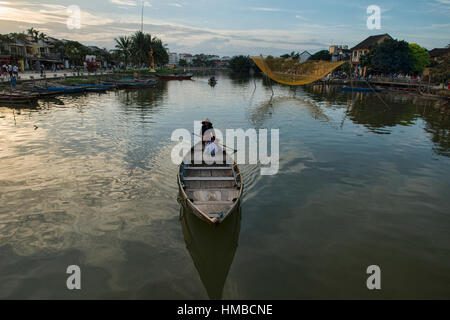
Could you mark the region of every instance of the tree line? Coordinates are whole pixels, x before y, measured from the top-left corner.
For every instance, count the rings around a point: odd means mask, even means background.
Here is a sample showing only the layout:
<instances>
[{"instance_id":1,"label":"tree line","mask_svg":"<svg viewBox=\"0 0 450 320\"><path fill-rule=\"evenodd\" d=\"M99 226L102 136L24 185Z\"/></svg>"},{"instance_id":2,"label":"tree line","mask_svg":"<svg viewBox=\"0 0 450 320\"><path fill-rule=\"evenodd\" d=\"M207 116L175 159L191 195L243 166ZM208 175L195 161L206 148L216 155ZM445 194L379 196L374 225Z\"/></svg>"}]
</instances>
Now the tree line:
<instances>
[{"instance_id":1,"label":"tree line","mask_svg":"<svg viewBox=\"0 0 450 320\"><path fill-rule=\"evenodd\" d=\"M101 49L95 49L87 47L77 41L56 41L51 44L55 47L51 52L59 54L63 57L68 60L71 65L81 65L85 60L86 55L95 55L98 61L117 61L124 62L125 66L131 63L138 65L149 64L149 54L152 47L155 65L160 66L166 65L169 61L169 57L166 46L161 39L139 31L130 36L123 36L115 39L115 49L109 50L105 48ZM33 28L31 28L22 33L12 33L5 35L0 34L0 48L7 44L12 44L17 41L26 42L31 37L36 43L40 40L46 43L49 39L46 34Z\"/></svg>"}]
</instances>

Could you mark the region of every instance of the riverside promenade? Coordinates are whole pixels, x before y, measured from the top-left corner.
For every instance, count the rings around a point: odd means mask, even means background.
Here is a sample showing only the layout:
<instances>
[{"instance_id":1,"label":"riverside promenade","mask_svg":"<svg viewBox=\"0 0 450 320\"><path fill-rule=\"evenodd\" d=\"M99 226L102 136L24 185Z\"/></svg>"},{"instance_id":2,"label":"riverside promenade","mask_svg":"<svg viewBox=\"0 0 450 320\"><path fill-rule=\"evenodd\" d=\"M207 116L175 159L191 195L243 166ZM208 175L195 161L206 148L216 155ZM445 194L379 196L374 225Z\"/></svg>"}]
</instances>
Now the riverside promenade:
<instances>
[{"instance_id":1,"label":"riverside promenade","mask_svg":"<svg viewBox=\"0 0 450 320\"><path fill-rule=\"evenodd\" d=\"M22 82L26 82L40 80L53 80L69 78L73 78L90 76L107 75L115 73L111 70L102 70L92 73L85 71L74 72L71 70L62 70L64 71L46 72L42 77L39 73L33 72L29 72L19 73L18 83ZM1 77L0 80L0 84L9 84L10 82L9 77L5 78Z\"/></svg>"}]
</instances>

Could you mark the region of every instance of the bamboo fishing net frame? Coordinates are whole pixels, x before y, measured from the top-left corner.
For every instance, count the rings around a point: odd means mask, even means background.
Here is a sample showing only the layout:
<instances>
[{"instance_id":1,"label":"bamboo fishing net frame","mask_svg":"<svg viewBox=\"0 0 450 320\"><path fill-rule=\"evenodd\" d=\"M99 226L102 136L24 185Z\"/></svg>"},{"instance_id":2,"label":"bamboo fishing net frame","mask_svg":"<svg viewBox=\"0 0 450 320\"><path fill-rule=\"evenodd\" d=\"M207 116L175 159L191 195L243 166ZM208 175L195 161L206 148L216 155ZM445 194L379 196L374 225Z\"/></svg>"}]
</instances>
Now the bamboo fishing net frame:
<instances>
[{"instance_id":1,"label":"bamboo fishing net frame","mask_svg":"<svg viewBox=\"0 0 450 320\"><path fill-rule=\"evenodd\" d=\"M345 63L345 61L338 62L320 61L308 61L301 63L297 60L292 59L276 58L269 57L264 59L261 55L258 57L251 57L255 64L260 68L263 73L271 79L279 83L292 86L297 86L309 84L321 79L337 68Z\"/></svg>"}]
</instances>

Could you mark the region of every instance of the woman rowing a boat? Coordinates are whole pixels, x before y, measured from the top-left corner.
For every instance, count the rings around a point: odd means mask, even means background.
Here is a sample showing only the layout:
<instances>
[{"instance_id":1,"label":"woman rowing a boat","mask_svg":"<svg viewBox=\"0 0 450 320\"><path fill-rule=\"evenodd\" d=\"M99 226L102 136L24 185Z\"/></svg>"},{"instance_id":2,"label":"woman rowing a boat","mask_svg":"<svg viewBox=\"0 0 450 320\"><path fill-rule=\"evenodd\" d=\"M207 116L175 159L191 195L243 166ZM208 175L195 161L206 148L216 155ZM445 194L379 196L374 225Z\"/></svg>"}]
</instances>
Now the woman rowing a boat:
<instances>
[{"instance_id":1,"label":"woman rowing a boat","mask_svg":"<svg viewBox=\"0 0 450 320\"><path fill-rule=\"evenodd\" d=\"M215 138L215 134L212 122L207 118L203 121L202 122L202 140L205 142L209 142L213 139L211 138Z\"/></svg>"}]
</instances>

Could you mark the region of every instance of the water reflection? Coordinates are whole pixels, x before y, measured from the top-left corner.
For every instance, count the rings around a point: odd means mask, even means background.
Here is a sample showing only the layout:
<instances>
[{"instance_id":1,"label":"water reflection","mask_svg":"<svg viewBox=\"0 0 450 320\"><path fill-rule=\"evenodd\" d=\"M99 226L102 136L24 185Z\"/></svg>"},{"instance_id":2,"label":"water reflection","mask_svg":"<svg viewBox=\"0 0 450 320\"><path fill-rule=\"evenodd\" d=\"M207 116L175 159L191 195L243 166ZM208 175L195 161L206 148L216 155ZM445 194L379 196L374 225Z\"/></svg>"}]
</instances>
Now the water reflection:
<instances>
[{"instance_id":1,"label":"water reflection","mask_svg":"<svg viewBox=\"0 0 450 320\"><path fill-rule=\"evenodd\" d=\"M424 108L422 115L423 118L426 122L425 127L425 131L431 134L431 140L435 145L433 151L440 155L450 157L450 115L448 114L436 112L433 108Z\"/></svg>"},{"instance_id":2,"label":"water reflection","mask_svg":"<svg viewBox=\"0 0 450 320\"><path fill-rule=\"evenodd\" d=\"M142 88L131 89L121 90L117 91L117 96L120 103L126 108L130 106L147 107L157 106L161 104L161 103L167 95L168 87L168 82L164 81L160 81L156 86L142 89Z\"/></svg>"},{"instance_id":3,"label":"water reflection","mask_svg":"<svg viewBox=\"0 0 450 320\"><path fill-rule=\"evenodd\" d=\"M213 90L207 86L208 76L191 81L162 83L160 88L59 97L60 101L39 102L43 107L37 110L0 108L0 298L70 298L63 278L67 265L80 263L85 276L85 289L78 294L83 298L199 299L228 297L250 299L285 298L372 298L361 286L361 266L377 261L394 272L390 283L398 289L394 292L383 291L382 298L429 297L448 298L449 262L449 206L450 121L449 116L435 110L433 102L404 95L381 95L392 108L385 107L376 95L344 93L335 88L320 86L297 88L273 85L275 95L269 106L271 89L262 85L261 80L238 86L225 76L219 78L219 85ZM178 190L176 183L177 165L170 162L173 145L169 138L175 128L191 128L190 122L206 117L213 118L219 128L250 128L256 124L266 128L281 128L279 174L273 177L260 176L260 165L244 166L242 170L246 181L245 216L241 226L239 212L218 229L211 229L192 215L184 212L174 198ZM347 113L348 119L342 129L335 127ZM413 288L409 286L411 276L418 275ZM392 135L378 135L383 129Z\"/></svg>"},{"instance_id":4,"label":"water reflection","mask_svg":"<svg viewBox=\"0 0 450 320\"><path fill-rule=\"evenodd\" d=\"M222 299L224 286L238 246L242 213L240 207L234 212L220 225L216 227L212 227L199 219L188 207L181 205L180 212L180 220L182 225L182 229L187 248L210 299L217 300Z\"/></svg>"},{"instance_id":5,"label":"water reflection","mask_svg":"<svg viewBox=\"0 0 450 320\"><path fill-rule=\"evenodd\" d=\"M368 94L357 92L344 92L335 86L317 85L309 86L303 87L304 92L311 98L318 102L326 101L333 106L346 106L345 117L350 119L353 123L360 124L367 128L371 132L377 134L391 134L393 129L398 126L404 126L409 127L415 124L420 120L425 121L424 130L431 135L431 140L435 145L433 151L440 155L446 156L450 156L450 114L447 112L439 112L442 101L427 99L417 95L385 93L377 94Z\"/></svg>"},{"instance_id":6,"label":"water reflection","mask_svg":"<svg viewBox=\"0 0 450 320\"><path fill-rule=\"evenodd\" d=\"M299 97L275 97L259 104L254 108L250 110L249 119L252 124L257 127L262 127L265 121L271 118L275 111L277 106L284 103L293 103L296 105L305 107L308 111L313 119L322 121L326 122L330 122L329 118L324 111L321 106L313 101Z\"/></svg>"}]
</instances>

